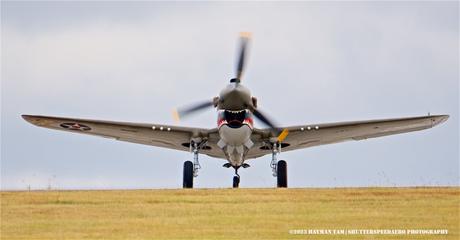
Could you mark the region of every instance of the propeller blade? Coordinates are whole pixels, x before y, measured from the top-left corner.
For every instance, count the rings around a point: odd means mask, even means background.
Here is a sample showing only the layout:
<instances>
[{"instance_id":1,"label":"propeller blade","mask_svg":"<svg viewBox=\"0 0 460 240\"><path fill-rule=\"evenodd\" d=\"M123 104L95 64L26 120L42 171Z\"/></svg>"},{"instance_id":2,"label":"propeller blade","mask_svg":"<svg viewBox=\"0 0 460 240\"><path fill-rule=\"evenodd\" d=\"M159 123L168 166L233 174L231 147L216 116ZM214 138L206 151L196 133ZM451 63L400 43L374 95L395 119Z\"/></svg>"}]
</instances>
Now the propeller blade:
<instances>
[{"instance_id":1,"label":"propeller blade","mask_svg":"<svg viewBox=\"0 0 460 240\"><path fill-rule=\"evenodd\" d=\"M181 118L182 118L187 116L198 111L203 110L206 108L215 106L214 105L214 101L212 99L211 101L207 101L193 105L188 107L176 109L173 109L173 116L177 123Z\"/></svg>"},{"instance_id":2,"label":"propeller blade","mask_svg":"<svg viewBox=\"0 0 460 240\"><path fill-rule=\"evenodd\" d=\"M273 123L273 122L268 119L265 115L258 110L256 109L253 110L253 115L258 119L271 128L275 130L277 129Z\"/></svg>"},{"instance_id":3,"label":"propeller blade","mask_svg":"<svg viewBox=\"0 0 460 240\"><path fill-rule=\"evenodd\" d=\"M251 35L251 34L247 32L243 32L241 33L240 34L240 48L238 60L237 64L236 75L236 79L240 80L244 71L246 54L246 49L250 39Z\"/></svg>"},{"instance_id":4,"label":"propeller blade","mask_svg":"<svg viewBox=\"0 0 460 240\"><path fill-rule=\"evenodd\" d=\"M281 142L286 138L289 133L288 129L284 129L280 132L279 130L272 121L268 119L265 115L258 110L257 109L253 109L253 115L258 119L271 128L278 136L277 138L279 142Z\"/></svg>"}]
</instances>

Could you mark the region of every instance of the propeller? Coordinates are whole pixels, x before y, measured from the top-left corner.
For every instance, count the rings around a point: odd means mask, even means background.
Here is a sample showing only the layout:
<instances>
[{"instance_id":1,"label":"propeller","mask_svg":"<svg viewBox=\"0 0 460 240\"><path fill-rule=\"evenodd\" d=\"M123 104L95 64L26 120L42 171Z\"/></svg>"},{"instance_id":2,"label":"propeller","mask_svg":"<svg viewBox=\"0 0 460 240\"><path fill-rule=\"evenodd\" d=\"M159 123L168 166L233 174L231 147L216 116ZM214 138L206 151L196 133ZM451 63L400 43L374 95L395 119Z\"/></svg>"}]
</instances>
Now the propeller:
<instances>
[{"instance_id":1,"label":"propeller","mask_svg":"<svg viewBox=\"0 0 460 240\"><path fill-rule=\"evenodd\" d=\"M239 54L236 71L236 78L231 79L231 82L237 82L239 83L244 71L245 63L245 59L247 55L247 50L250 38L251 38L251 33L247 32L240 32L240 43ZM173 117L177 123L181 118L186 117L194 113L205 109L209 107L216 107L218 103L219 98L217 97L210 101L204 101L188 107L176 109L173 109Z\"/></svg>"},{"instance_id":2,"label":"propeller","mask_svg":"<svg viewBox=\"0 0 460 240\"><path fill-rule=\"evenodd\" d=\"M251 33L247 32L243 32L241 33L240 34L240 43L239 54L236 71L236 78L232 80L234 80L238 82L240 82L242 76L244 71L245 65L245 59L247 54L247 50L246 50L249 43L251 37Z\"/></svg>"},{"instance_id":3,"label":"propeller","mask_svg":"<svg viewBox=\"0 0 460 240\"><path fill-rule=\"evenodd\" d=\"M173 109L173 117L177 123L180 119L182 117L188 116L198 111L204 110L204 109L215 106L217 105L218 97L215 97L213 100L209 101L208 100L203 102L198 103L190 106L176 109Z\"/></svg>"},{"instance_id":4,"label":"propeller","mask_svg":"<svg viewBox=\"0 0 460 240\"><path fill-rule=\"evenodd\" d=\"M241 32L240 35L240 39L239 52L237 60L236 69L236 77L230 80L231 83L240 83L242 77L245 69L245 62L247 55L248 47L251 37L251 33L247 32ZM190 115L196 112L201 111L207 108L212 107L216 107L219 105L219 101L223 101L223 99L219 99L219 97L216 97L209 101L209 100L192 105L188 107L176 109L173 110L173 116L177 123L181 117L185 117ZM269 127L270 127L274 134L278 135L277 140L280 142L284 140L288 134L288 129L283 129L280 133L280 128L276 127L276 125L264 114L256 108L255 103L254 103L247 106L252 112L254 116Z\"/></svg>"},{"instance_id":5,"label":"propeller","mask_svg":"<svg viewBox=\"0 0 460 240\"><path fill-rule=\"evenodd\" d=\"M286 138L289 133L288 129L286 128L284 129L280 132L279 128L267 117L259 110L255 109L252 110L254 116L262 122L271 128L271 129L277 136L278 134L277 139L280 143L281 142Z\"/></svg>"},{"instance_id":6,"label":"propeller","mask_svg":"<svg viewBox=\"0 0 460 240\"><path fill-rule=\"evenodd\" d=\"M254 116L262 122L268 126L273 129L277 129L277 128L273 123L273 122L266 117L262 112L256 109L253 109L252 111Z\"/></svg>"}]
</instances>

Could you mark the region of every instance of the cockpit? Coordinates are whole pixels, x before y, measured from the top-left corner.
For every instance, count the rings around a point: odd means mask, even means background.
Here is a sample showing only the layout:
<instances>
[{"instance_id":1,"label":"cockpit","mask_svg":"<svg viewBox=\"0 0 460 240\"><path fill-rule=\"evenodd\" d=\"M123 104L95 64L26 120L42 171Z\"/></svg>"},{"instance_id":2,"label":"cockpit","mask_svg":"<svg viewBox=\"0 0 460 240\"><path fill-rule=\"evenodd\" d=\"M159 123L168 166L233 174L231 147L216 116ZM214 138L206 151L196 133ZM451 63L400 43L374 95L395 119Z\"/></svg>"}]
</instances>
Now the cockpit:
<instances>
[{"instance_id":1,"label":"cockpit","mask_svg":"<svg viewBox=\"0 0 460 240\"><path fill-rule=\"evenodd\" d=\"M219 127L225 124L232 128L238 128L245 124L250 126L252 128L253 121L252 118L252 113L247 109L243 110L239 110L235 111L227 110L219 110L218 113L218 127Z\"/></svg>"}]
</instances>

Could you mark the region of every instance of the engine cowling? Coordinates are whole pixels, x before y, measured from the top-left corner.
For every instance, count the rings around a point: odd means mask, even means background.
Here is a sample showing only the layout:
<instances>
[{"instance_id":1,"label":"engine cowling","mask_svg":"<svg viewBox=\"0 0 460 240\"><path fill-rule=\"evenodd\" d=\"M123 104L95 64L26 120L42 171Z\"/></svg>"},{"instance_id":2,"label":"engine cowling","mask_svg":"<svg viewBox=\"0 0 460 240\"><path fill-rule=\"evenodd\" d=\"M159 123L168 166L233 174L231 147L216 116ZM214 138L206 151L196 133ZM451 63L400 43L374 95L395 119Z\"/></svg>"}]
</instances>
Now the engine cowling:
<instances>
[{"instance_id":1,"label":"engine cowling","mask_svg":"<svg viewBox=\"0 0 460 240\"><path fill-rule=\"evenodd\" d=\"M219 109L231 110L234 111L246 109L253 109L254 107L252 98L249 89L238 83L231 83L225 88L220 92L217 107Z\"/></svg>"}]
</instances>

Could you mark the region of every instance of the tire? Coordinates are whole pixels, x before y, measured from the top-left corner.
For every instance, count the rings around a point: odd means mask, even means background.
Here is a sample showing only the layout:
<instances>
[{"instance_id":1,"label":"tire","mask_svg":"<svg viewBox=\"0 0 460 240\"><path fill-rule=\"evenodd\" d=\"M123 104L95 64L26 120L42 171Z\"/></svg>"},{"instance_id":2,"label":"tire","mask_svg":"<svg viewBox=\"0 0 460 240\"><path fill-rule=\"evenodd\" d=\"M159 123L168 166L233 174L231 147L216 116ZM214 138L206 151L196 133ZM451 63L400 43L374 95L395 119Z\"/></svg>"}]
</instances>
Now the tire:
<instances>
[{"instance_id":1,"label":"tire","mask_svg":"<svg viewBox=\"0 0 460 240\"><path fill-rule=\"evenodd\" d=\"M193 172L193 163L190 161L185 161L183 167L183 188L193 188L193 177L194 179Z\"/></svg>"},{"instance_id":2,"label":"tire","mask_svg":"<svg viewBox=\"0 0 460 240\"><path fill-rule=\"evenodd\" d=\"M286 161L282 160L279 160L277 164L277 187L280 188L287 188L287 165Z\"/></svg>"},{"instance_id":3,"label":"tire","mask_svg":"<svg viewBox=\"0 0 460 240\"><path fill-rule=\"evenodd\" d=\"M238 188L239 186L240 178L238 176L234 176L233 179L233 188Z\"/></svg>"}]
</instances>

